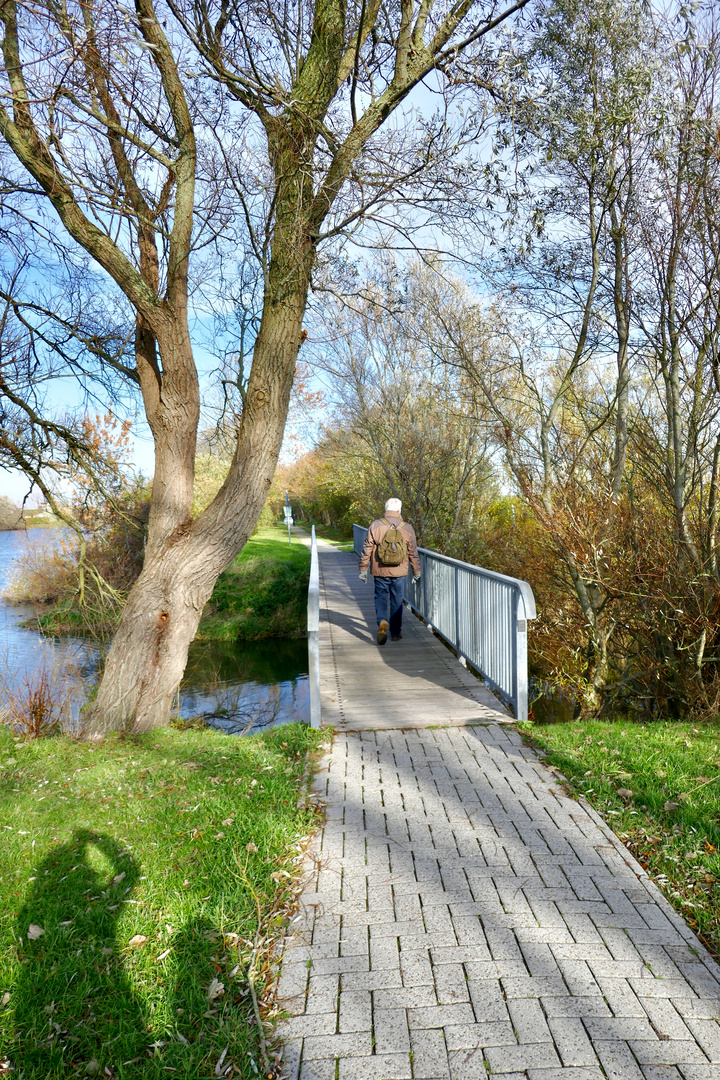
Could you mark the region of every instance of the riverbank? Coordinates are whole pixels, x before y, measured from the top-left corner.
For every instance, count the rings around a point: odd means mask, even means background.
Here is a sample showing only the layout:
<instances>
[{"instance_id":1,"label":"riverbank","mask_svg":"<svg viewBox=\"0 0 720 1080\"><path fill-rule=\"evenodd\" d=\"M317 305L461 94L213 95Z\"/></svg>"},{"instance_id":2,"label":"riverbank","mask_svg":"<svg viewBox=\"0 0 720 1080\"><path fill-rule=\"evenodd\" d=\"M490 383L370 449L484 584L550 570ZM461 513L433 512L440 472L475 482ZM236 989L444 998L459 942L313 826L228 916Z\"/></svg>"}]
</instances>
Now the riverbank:
<instances>
[{"instance_id":1,"label":"riverbank","mask_svg":"<svg viewBox=\"0 0 720 1080\"><path fill-rule=\"evenodd\" d=\"M310 559L308 548L296 539L289 545L284 526L270 526L258 529L231 566L219 578L201 620L196 640L206 643L217 642L256 641L271 637L302 638L306 632L306 614ZM72 599L64 599L27 623L49 635L73 634L107 639L113 635L120 618L122 606L110 604L100 612L94 609L91 620Z\"/></svg>"},{"instance_id":2,"label":"riverbank","mask_svg":"<svg viewBox=\"0 0 720 1080\"><path fill-rule=\"evenodd\" d=\"M260 528L250 539L231 567L220 576L202 618L197 637L201 641L256 641L271 637L302 638L306 636L307 604L310 564L309 548L296 537L288 544L287 530L283 525Z\"/></svg>"},{"instance_id":3,"label":"riverbank","mask_svg":"<svg viewBox=\"0 0 720 1080\"><path fill-rule=\"evenodd\" d=\"M585 798L599 812L660 887L670 902L716 955L720 953L720 723L697 725L678 722L637 723L589 721L542 725L530 723L518 726L527 740L545 753L545 761L562 771L573 794Z\"/></svg>"},{"instance_id":4,"label":"riverbank","mask_svg":"<svg viewBox=\"0 0 720 1080\"><path fill-rule=\"evenodd\" d=\"M207 730L162 729L135 739L110 739L98 747L59 738L16 744L0 729L0 977L0 1058L28 1080L74 1075L107 1075L122 1080L158 1080L169 1075L215 1077L218 1061L242 1077L263 1075L263 1054L253 992L264 1024L272 1020L272 1008L265 997L273 939L282 933L295 893L295 876L316 812L301 799L307 759L327 734L293 724L265 735L236 739Z\"/></svg>"}]
</instances>

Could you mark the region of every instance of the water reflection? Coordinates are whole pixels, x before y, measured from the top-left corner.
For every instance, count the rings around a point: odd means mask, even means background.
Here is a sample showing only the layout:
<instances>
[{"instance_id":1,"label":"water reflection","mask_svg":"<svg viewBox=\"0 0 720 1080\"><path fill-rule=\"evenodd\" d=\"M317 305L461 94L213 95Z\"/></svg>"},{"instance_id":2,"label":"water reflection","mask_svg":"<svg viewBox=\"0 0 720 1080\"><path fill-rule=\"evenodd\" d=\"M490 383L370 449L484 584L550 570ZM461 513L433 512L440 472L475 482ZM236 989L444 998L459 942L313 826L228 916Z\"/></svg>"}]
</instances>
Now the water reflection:
<instances>
[{"instance_id":1,"label":"water reflection","mask_svg":"<svg viewBox=\"0 0 720 1080\"><path fill-rule=\"evenodd\" d=\"M577 703L576 697L569 688L559 688L547 681L531 677L529 687L529 694L532 705L532 719L539 724L566 723L574 721Z\"/></svg>"},{"instance_id":2,"label":"water reflection","mask_svg":"<svg viewBox=\"0 0 720 1080\"><path fill-rule=\"evenodd\" d=\"M242 733L296 721L307 721L309 717L309 698L306 642L281 639L269 639L261 642L217 643L193 643L175 711L179 718L186 720L198 717L228 733ZM70 635L59 638L45 637L20 625L37 612L29 605L12 606L0 599L0 665L6 681L16 685L45 664L56 667L70 666L88 686L94 681L102 655L102 646ZM23 559L23 551L53 542L57 537L57 530L31 529L24 532L0 532L0 593L4 591L14 559Z\"/></svg>"}]
</instances>

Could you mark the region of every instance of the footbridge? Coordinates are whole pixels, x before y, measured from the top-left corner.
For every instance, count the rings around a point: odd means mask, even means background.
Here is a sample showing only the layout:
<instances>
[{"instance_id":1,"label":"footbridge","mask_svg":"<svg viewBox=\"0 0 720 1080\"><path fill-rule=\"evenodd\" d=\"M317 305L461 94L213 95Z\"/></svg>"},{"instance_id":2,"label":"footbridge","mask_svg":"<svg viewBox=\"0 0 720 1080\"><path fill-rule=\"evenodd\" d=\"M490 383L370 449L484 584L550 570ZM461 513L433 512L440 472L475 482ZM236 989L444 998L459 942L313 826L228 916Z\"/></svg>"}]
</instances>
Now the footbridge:
<instances>
[{"instance_id":1,"label":"footbridge","mask_svg":"<svg viewBox=\"0 0 720 1080\"><path fill-rule=\"evenodd\" d=\"M358 559L368 530L354 524L354 553L344 552L321 540L312 539L312 565L308 612L312 724L347 730L461 725L492 720L526 719L528 706L527 627L537 612L529 583L419 548L423 574L417 586L408 577L406 614L402 639L379 648L375 642L376 631L372 583L363 584L358 577Z\"/></svg>"}]
</instances>

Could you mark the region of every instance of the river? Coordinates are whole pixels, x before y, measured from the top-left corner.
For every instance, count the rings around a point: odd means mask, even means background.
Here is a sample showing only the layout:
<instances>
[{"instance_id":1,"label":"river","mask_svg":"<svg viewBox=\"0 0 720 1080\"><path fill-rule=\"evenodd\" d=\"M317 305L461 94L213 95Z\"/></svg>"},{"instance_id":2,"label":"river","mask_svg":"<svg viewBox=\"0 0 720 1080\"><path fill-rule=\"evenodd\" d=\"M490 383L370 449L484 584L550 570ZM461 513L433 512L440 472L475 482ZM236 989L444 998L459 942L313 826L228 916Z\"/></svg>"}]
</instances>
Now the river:
<instances>
[{"instance_id":1,"label":"river","mask_svg":"<svg viewBox=\"0 0 720 1080\"><path fill-rule=\"evenodd\" d=\"M265 641L192 645L185 675L174 710L174 715L185 720L197 718L231 734L242 734L294 721L307 721L309 717L307 642L300 640L270 639ZM53 543L53 529L30 529L22 532L0 532L0 694L6 694L45 666L57 671L70 668L87 689L96 681L102 647L88 640L69 636L47 637L20 625L36 613L32 606L8 604L3 595L13 564L29 550L27 546Z\"/></svg>"}]
</instances>

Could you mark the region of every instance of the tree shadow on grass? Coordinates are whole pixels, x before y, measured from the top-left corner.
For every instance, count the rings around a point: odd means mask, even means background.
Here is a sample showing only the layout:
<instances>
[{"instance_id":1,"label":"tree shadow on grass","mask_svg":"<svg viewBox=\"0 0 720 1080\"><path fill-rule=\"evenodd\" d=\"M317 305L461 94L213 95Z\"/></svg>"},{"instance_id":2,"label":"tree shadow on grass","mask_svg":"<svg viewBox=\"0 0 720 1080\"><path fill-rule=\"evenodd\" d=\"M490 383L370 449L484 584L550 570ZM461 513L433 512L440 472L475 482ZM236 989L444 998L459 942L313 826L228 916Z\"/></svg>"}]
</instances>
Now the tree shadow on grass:
<instances>
[{"instance_id":1,"label":"tree shadow on grass","mask_svg":"<svg viewBox=\"0 0 720 1080\"><path fill-rule=\"evenodd\" d=\"M128 851L116 840L92 831L80 829L69 843L55 848L38 868L32 891L16 919L20 973L12 997L15 1032L14 1044L9 1055L16 1074L26 1080L46 1080L74 1075L79 1067L85 1074L100 1073L106 1062L118 1063L118 1050L127 1059L142 1056L149 1042L142 1013L122 964L116 927L126 898L137 882L140 870Z\"/></svg>"}]
</instances>

